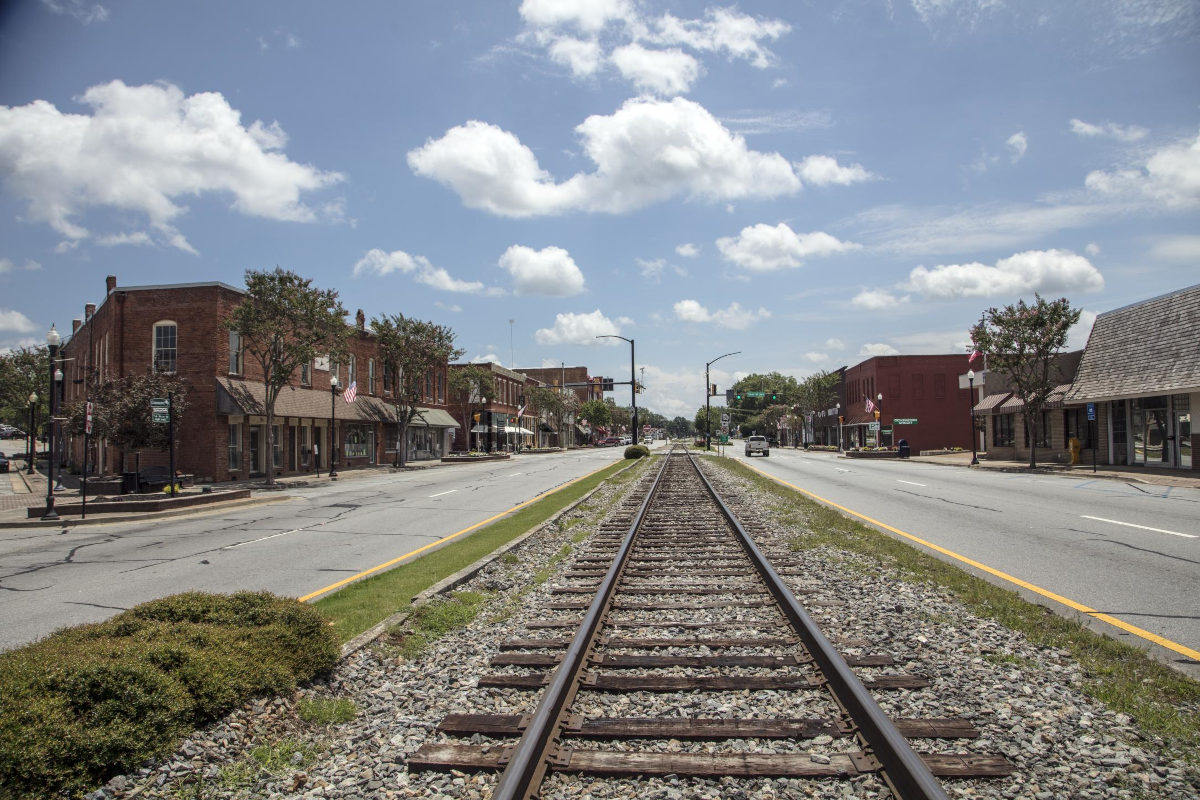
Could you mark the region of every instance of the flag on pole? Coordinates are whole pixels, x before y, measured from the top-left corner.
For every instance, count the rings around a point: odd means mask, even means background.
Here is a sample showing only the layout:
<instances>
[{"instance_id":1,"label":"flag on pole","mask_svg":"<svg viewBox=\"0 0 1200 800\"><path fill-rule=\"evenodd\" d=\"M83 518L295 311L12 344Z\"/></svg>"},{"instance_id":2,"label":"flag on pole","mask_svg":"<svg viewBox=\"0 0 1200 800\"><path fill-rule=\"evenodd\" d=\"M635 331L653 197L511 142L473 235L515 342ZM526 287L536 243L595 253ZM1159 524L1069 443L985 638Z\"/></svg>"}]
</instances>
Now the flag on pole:
<instances>
[{"instance_id":1,"label":"flag on pole","mask_svg":"<svg viewBox=\"0 0 1200 800\"><path fill-rule=\"evenodd\" d=\"M870 397L867 397L865 401L865 409L866 413L872 413L875 409L875 405L872 401Z\"/></svg>"},{"instance_id":2,"label":"flag on pole","mask_svg":"<svg viewBox=\"0 0 1200 800\"><path fill-rule=\"evenodd\" d=\"M354 402L357 391L357 384L356 381L350 384L345 390L343 394L343 398L347 404Z\"/></svg>"},{"instance_id":3,"label":"flag on pole","mask_svg":"<svg viewBox=\"0 0 1200 800\"><path fill-rule=\"evenodd\" d=\"M518 422L524 414L526 408L525 404L519 407L517 414Z\"/></svg>"},{"instance_id":4,"label":"flag on pole","mask_svg":"<svg viewBox=\"0 0 1200 800\"><path fill-rule=\"evenodd\" d=\"M971 366L974 362L976 360L981 357L982 353L978 349L974 349L969 358L968 362L968 366Z\"/></svg>"}]
</instances>

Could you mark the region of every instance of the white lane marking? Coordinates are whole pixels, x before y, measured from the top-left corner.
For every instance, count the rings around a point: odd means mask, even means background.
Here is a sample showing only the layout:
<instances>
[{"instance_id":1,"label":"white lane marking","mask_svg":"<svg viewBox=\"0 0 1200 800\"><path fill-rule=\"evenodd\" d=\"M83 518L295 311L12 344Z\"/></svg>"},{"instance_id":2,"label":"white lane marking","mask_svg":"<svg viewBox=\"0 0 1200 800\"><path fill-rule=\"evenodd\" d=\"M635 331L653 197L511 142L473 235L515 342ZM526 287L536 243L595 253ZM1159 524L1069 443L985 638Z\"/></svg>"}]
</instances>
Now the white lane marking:
<instances>
[{"instance_id":1,"label":"white lane marking","mask_svg":"<svg viewBox=\"0 0 1200 800\"><path fill-rule=\"evenodd\" d=\"M522 475L524 473L513 473L505 475L505 477L514 477Z\"/></svg>"},{"instance_id":2,"label":"white lane marking","mask_svg":"<svg viewBox=\"0 0 1200 800\"><path fill-rule=\"evenodd\" d=\"M898 482L907 484L921 487L925 487L927 485L904 480L898 480Z\"/></svg>"},{"instance_id":3,"label":"white lane marking","mask_svg":"<svg viewBox=\"0 0 1200 800\"><path fill-rule=\"evenodd\" d=\"M835 470L839 472L846 473L850 471L848 468L835 468Z\"/></svg>"},{"instance_id":4,"label":"white lane marking","mask_svg":"<svg viewBox=\"0 0 1200 800\"><path fill-rule=\"evenodd\" d=\"M298 529L292 530L271 535L225 547L220 549L234 549L238 547L275 538L299 532L304 529Z\"/></svg>"},{"instance_id":5,"label":"white lane marking","mask_svg":"<svg viewBox=\"0 0 1200 800\"><path fill-rule=\"evenodd\" d=\"M1200 538L1196 535L1166 530L1124 522L1108 519L1085 515L1081 515L1082 518L1123 526L1187 538Z\"/></svg>"},{"instance_id":6,"label":"white lane marking","mask_svg":"<svg viewBox=\"0 0 1200 800\"><path fill-rule=\"evenodd\" d=\"M449 490L429 496L431 498L433 498L449 494L458 491L456 490Z\"/></svg>"}]
</instances>

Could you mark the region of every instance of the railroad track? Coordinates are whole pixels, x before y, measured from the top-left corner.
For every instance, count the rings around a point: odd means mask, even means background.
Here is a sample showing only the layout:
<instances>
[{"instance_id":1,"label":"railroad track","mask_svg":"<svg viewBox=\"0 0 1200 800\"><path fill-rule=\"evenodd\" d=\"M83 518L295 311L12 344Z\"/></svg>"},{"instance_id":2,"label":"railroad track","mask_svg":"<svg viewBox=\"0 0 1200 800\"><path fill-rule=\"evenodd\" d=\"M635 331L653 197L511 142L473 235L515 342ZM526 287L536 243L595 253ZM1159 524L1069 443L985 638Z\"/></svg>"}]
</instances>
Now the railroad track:
<instances>
[{"instance_id":1,"label":"railroad track","mask_svg":"<svg viewBox=\"0 0 1200 800\"><path fill-rule=\"evenodd\" d=\"M903 800L947 797L939 779L998 777L1013 771L1004 757L964 752L919 752L921 741L974 738L979 732L962 718L888 719L871 693L928 687L924 678L895 670L890 656L843 656L838 649L861 649L865 642L828 640L782 578L798 564L788 552L764 553L734 517L686 450L667 454L654 478L638 485L575 559L548 607L524 624L524 634L505 643L477 685L482 689L516 689L542 693L536 707L527 714L449 714L439 725L442 741L427 743L409 757L408 770L502 770L492 798L532 797L549 774L560 772L612 777L775 777L838 781L874 776ZM760 693L791 711L784 715L755 712L739 716L710 700L725 693ZM670 715L634 715L639 696L666 693L675 699ZM871 673L861 680L854 670Z\"/></svg>"}]
</instances>

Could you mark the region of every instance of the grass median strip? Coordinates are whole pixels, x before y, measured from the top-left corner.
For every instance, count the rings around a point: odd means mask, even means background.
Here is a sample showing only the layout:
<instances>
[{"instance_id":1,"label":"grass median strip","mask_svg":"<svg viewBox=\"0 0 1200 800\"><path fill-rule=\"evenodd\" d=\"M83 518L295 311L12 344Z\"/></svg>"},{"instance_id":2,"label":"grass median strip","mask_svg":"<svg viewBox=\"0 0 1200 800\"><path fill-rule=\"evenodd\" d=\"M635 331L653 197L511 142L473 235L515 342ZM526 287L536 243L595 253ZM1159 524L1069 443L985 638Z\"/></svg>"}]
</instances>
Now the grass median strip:
<instances>
[{"instance_id":1,"label":"grass median strip","mask_svg":"<svg viewBox=\"0 0 1200 800\"><path fill-rule=\"evenodd\" d=\"M1037 645L1068 651L1083 668L1087 693L1135 720L1144 732L1161 737L1193 764L1200 762L1200 684L1158 662L1142 650L1092 631L1077 621L1061 617L1007 589L996 586L926 552L819 503L733 460L722 460L720 465L775 497L780 522L805 528L807 532L792 541L797 550L824 546L872 558L883 567L895 568L915 581L932 583L953 595L978 616L993 619L1021 633Z\"/></svg>"},{"instance_id":2,"label":"grass median strip","mask_svg":"<svg viewBox=\"0 0 1200 800\"><path fill-rule=\"evenodd\" d=\"M465 529L459 533L470 533L416 558L342 587L312 602L329 619L335 634L343 643L411 604L413 597L442 579L469 565L545 521L582 497L632 462L622 460L541 496L522 508L477 530ZM626 473L615 480L626 480L630 475Z\"/></svg>"}]
</instances>

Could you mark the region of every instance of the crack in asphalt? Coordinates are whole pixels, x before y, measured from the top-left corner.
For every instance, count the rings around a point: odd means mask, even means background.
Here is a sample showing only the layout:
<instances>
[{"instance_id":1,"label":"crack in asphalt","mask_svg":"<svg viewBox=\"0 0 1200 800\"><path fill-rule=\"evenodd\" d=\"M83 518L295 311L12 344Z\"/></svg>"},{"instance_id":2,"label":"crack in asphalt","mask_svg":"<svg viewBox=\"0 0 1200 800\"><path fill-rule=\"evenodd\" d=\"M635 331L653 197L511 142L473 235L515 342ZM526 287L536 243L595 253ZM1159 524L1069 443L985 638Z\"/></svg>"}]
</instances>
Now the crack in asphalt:
<instances>
[{"instance_id":1,"label":"crack in asphalt","mask_svg":"<svg viewBox=\"0 0 1200 800\"><path fill-rule=\"evenodd\" d=\"M1005 513L1000 509L998 509L966 503L959 502L935 496L922 494L908 490L897 489L897 492L929 500L939 501L948 504L961 507L987 511L995 513Z\"/></svg>"}]
</instances>

